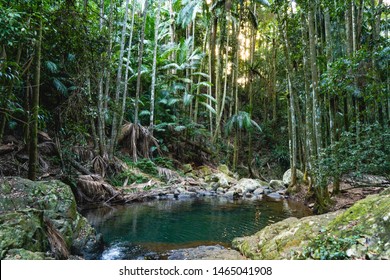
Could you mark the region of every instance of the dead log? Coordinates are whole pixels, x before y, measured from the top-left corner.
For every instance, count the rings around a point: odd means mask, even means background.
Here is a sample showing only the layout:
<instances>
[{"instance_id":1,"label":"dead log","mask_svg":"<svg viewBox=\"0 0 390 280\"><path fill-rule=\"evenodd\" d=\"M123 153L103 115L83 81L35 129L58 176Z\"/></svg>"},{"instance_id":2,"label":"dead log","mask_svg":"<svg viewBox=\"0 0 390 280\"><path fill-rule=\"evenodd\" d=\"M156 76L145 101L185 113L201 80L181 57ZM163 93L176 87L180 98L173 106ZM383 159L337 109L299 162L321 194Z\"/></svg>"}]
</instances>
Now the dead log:
<instances>
[{"instance_id":1,"label":"dead log","mask_svg":"<svg viewBox=\"0 0 390 280\"><path fill-rule=\"evenodd\" d=\"M73 159L69 157L65 160L69 161L72 166L73 167L82 174L85 175L93 175L93 173L89 171L89 170Z\"/></svg>"},{"instance_id":2,"label":"dead log","mask_svg":"<svg viewBox=\"0 0 390 280\"><path fill-rule=\"evenodd\" d=\"M105 204L116 204L125 202L122 192L121 192L111 185L104 181L102 177L98 175L82 175L78 177L77 188L77 195L78 201L82 203Z\"/></svg>"}]
</instances>

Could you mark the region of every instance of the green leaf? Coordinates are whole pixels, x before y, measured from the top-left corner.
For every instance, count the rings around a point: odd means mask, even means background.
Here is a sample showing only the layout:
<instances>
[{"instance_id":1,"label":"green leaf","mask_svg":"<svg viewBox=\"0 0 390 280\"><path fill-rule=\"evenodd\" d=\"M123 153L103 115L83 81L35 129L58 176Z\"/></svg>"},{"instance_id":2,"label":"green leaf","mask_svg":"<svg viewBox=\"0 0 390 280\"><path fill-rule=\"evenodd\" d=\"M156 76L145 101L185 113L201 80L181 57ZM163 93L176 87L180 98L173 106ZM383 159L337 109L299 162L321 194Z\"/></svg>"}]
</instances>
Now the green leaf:
<instances>
[{"instance_id":1,"label":"green leaf","mask_svg":"<svg viewBox=\"0 0 390 280\"><path fill-rule=\"evenodd\" d=\"M208 104L204 102L200 102L200 104L201 104L207 108L211 113L216 114L216 110Z\"/></svg>"},{"instance_id":2,"label":"green leaf","mask_svg":"<svg viewBox=\"0 0 390 280\"><path fill-rule=\"evenodd\" d=\"M185 130L187 128L184 126L177 126L173 129L178 132Z\"/></svg>"},{"instance_id":3,"label":"green leaf","mask_svg":"<svg viewBox=\"0 0 390 280\"><path fill-rule=\"evenodd\" d=\"M139 114L140 117L145 116L149 116L150 115L150 111L148 110L142 110Z\"/></svg>"},{"instance_id":4,"label":"green leaf","mask_svg":"<svg viewBox=\"0 0 390 280\"><path fill-rule=\"evenodd\" d=\"M50 61L46 61L45 64L46 68L52 73L58 73L59 70L57 64L53 63L55 62Z\"/></svg>"},{"instance_id":5,"label":"green leaf","mask_svg":"<svg viewBox=\"0 0 390 280\"><path fill-rule=\"evenodd\" d=\"M63 94L67 94L68 90L67 88L59 79L55 78L53 80L53 84L57 91L58 91Z\"/></svg>"},{"instance_id":6,"label":"green leaf","mask_svg":"<svg viewBox=\"0 0 390 280\"><path fill-rule=\"evenodd\" d=\"M194 97L193 95L186 93L185 93L183 97L183 102L185 106L186 106L190 105Z\"/></svg>"}]
</instances>

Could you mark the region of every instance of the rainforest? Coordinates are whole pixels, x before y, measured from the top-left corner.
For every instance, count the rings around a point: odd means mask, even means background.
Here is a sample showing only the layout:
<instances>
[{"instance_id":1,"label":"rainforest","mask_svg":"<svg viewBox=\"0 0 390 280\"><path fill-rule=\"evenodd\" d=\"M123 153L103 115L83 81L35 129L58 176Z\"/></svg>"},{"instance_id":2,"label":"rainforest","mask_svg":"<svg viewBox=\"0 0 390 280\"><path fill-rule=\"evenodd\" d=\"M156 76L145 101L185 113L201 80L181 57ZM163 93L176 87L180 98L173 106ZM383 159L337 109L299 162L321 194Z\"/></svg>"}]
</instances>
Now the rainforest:
<instances>
[{"instance_id":1,"label":"rainforest","mask_svg":"<svg viewBox=\"0 0 390 280\"><path fill-rule=\"evenodd\" d=\"M6 259L390 259L390 254L390 38L390 2L386 0L117 0L0 0L0 258Z\"/></svg>"}]
</instances>

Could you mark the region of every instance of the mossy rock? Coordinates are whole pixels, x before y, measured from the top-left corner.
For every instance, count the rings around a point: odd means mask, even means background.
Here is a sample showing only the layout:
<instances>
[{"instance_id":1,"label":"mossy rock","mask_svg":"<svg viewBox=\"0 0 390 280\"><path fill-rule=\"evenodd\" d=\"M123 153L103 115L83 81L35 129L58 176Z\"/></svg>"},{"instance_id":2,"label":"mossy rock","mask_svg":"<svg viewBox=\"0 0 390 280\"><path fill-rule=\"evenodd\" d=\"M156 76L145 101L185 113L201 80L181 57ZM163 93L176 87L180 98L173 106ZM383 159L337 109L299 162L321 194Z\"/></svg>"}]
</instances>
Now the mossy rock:
<instances>
[{"instance_id":1,"label":"mossy rock","mask_svg":"<svg viewBox=\"0 0 390 280\"><path fill-rule=\"evenodd\" d=\"M199 167L198 167L196 171L197 176L202 178L206 178L204 177L211 175L213 173L210 167L205 165L204 165Z\"/></svg>"},{"instance_id":2,"label":"mossy rock","mask_svg":"<svg viewBox=\"0 0 390 280\"><path fill-rule=\"evenodd\" d=\"M9 249L4 259L7 260L52 260L54 259L42 252L33 252L28 250L22 249L11 249L10 251Z\"/></svg>"},{"instance_id":3,"label":"mossy rock","mask_svg":"<svg viewBox=\"0 0 390 280\"><path fill-rule=\"evenodd\" d=\"M182 169L184 173L185 174L189 173L193 171L192 165L190 164L184 164L182 167Z\"/></svg>"},{"instance_id":4,"label":"mossy rock","mask_svg":"<svg viewBox=\"0 0 390 280\"><path fill-rule=\"evenodd\" d=\"M237 249L245 256L252 259L300 259L305 258L324 259L340 259L390 259L390 193L388 190L378 195L370 196L356 203L348 209L322 215L306 217L301 219L290 218L268 226L252 236L233 239L233 248Z\"/></svg>"},{"instance_id":5,"label":"mossy rock","mask_svg":"<svg viewBox=\"0 0 390 280\"><path fill-rule=\"evenodd\" d=\"M277 223L268 226L254 235L250 237L237 238L233 240L233 248L238 249L245 256L252 259L265 259L269 260L282 259L287 259L291 258L293 252L299 249L306 244L319 233L321 229L325 228L327 225L338 213L324 214L326 215L306 217L301 219L293 218L289 218Z\"/></svg>"},{"instance_id":6,"label":"mossy rock","mask_svg":"<svg viewBox=\"0 0 390 280\"><path fill-rule=\"evenodd\" d=\"M217 167L218 171L219 171L229 176L233 175L231 171L229 169L227 165L223 164L224 165L220 165Z\"/></svg>"},{"instance_id":7,"label":"mossy rock","mask_svg":"<svg viewBox=\"0 0 390 280\"><path fill-rule=\"evenodd\" d=\"M5 257L7 251L11 249L23 249L34 252L45 252L50 249L48 243L48 237L46 231L46 224L42 221L49 221L63 238L66 246L69 250L77 248L78 254L84 250L81 247L88 243L97 241L95 231L82 216L78 213L75 198L69 186L59 181L45 181L35 182L25 179L13 177L0 180L0 210L3 214L1 219L0 228L0 235L6 235L6 241L2 242L1 251L1 258ZM9 224L17 224L19 231L15 234L8 233ZM34 244L25 240L32 235L34 235ZM28 220L25 216L31 217Z\"/></svg>"},{"instance_id":8,"label":"mossy rock","mask_svg":"<svg viewBox=\"0 0 390 280\"><path fill-rule=\"evenodd\" d=\"M49 245L44 228L43 217L43 212L35 209L30 209L28 210L24 210L6 213L0 215L0 245L1 259L5 258L9 250L22 248L34 252L45 252L49 249Z\"/></svg>"}]
</instances>

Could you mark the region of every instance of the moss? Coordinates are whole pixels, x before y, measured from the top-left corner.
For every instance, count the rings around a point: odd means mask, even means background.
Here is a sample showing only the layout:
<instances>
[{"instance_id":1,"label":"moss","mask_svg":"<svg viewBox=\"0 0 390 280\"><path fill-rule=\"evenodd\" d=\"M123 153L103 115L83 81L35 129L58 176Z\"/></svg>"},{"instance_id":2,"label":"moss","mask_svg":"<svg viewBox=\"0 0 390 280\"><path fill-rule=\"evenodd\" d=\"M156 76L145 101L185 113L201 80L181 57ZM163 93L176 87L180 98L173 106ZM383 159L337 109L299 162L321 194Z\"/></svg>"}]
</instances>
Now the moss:
<instances>
[{"instance_id":1,"label":"moss","mask_svg":"<svg viewBox=\"0 0 390 280\"><path fill-rule=\"evenodd\" d=\"M8 251L4 259L7 260L51 260L54 259L44 253L42 252L33 252L28 250L22 249L12 249Z\"/></svg>"},{"instance_id":2,"label":"moss","mask_svg":"<svg viewBox=\"0 0 390 280\"><path fill-rule=\"evenodd\" d=\"M378 195L370 196L358 202L347 210L315 216L307 217L300 219L290 218L269 226L252 236L238 239L234 245L239 250L246 256L251 258L272 259L316 258L333 259L353 258L390 259L390 192L386 191ZM256 245L251 247L252 241L256 239Z\"/></svg>"},{"instance_id":3,"label":"moss","mask_svg":"<svg viewBox=\"0 0 390 280\"><path fill-rule=\"evenodd\" d=\"M0 220L0 246L1 258L3 259L9 250L13 249L22 248L33 252L37 252L41 251L44 252L49 249L49 246L44 228L43 217L43 212L33 209L28 210L13 212L1 215Z\"/></svg>"},{"instance_id":4,"label":"moss","mask_svg":"<svg viewBox=\"0 0 390 280\"><path fill-rule=\"evenodd\" d=\"M63 237L68 249L83 246L92 240L92 244L95 239L95 232L83 217L78 214L76 202L73 194L69 186L59 181L35 182L20 178L5 178L0 181L0 198L3 214L0 218L0 240L1 259L7 255L9 250L16 249L23 249L33 252L45 252L50 249L44 221L49 220Z\"/></svg>"}]
</instances>

